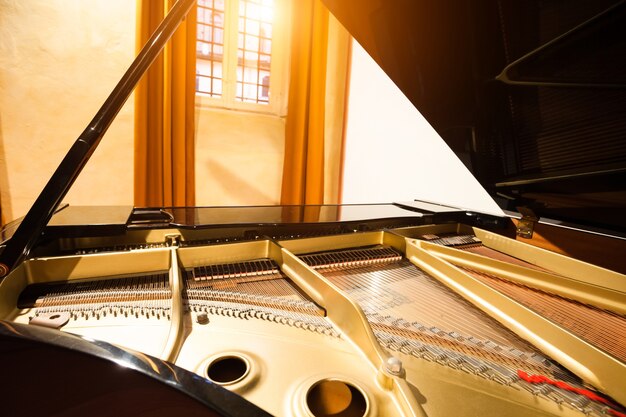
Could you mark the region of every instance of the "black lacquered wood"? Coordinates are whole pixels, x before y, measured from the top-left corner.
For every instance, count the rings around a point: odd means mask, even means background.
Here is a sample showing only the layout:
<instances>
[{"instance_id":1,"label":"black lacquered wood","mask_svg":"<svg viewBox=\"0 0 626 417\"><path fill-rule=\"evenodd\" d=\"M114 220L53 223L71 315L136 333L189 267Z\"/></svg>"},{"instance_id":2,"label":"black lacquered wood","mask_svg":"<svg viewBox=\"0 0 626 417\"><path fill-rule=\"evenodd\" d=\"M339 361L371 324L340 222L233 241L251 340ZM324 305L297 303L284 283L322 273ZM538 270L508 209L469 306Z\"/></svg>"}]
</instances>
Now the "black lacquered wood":
<instances>
[{"instance_id":1,"label":"black lacquered wood","mask_svg":"<svg viewBox=\"0 0 626 417\"><path fill-rule=\"evenodd\" d=\"M270 417L268 413L234 393L198 375L148 355L132 352L101 341L90 340L55 330L36 326L0 321L0 355L3 359L3 371L12 379L0 392L3 415L16 416L54 415L59 417L100 416L134 417L138 416L233 417L237 416L260 417Z\"/></svg>"}]
</instances>

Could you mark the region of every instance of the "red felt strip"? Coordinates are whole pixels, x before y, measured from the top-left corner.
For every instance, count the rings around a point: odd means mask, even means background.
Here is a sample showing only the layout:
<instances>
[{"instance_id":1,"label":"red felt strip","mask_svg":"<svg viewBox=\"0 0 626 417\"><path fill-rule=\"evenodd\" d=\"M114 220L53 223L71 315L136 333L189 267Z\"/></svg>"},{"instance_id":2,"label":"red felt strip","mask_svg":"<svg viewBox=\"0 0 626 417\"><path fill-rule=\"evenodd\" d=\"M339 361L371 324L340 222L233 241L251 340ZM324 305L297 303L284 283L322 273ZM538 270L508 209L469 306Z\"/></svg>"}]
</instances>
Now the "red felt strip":
<instances>
[{"instance_id":1,"label":"red felt strip","mask_svg":"<svg viewBox=\"0 0 626 417\"><path fill-rule=\"evenodd\" d=\"M619 412L609 408L610 409L607 409L608 414L609 414L616 417L626 417L626 414Z\"/></svg>"},{"instance_id":2,"label":"red felt strip","mask_svg":"<svg viewBox=\"0 0 626 417\"><path fill-rule=\"evenodd\" d=\"M550 384L559 388L582 395L594 401L613 407L615 406L612 402L592 391L572 386L565 382L554 380L542 375L530 375L521 370L517 370L517 374L519 377L527 382L535 384L542 383ZM609 408L608 413L617 417L626 417L626 414L610 409Z\"/></svg>"}]
</instances>

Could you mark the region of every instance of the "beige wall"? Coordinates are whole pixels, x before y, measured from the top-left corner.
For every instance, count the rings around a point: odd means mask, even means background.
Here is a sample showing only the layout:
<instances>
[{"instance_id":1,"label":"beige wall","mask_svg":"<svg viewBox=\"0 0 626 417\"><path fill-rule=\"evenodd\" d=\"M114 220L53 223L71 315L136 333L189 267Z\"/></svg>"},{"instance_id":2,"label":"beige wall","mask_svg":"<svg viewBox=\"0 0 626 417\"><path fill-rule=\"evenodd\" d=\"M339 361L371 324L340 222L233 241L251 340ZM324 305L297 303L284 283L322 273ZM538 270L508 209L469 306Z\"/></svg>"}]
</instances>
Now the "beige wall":
<instances>
[{"instance_id":1,"label":"beige wall","mask_svg":"<svg viewBox=\"0 0 626 417\"><path fill-rule=\"evenodd\" d=\"M133 59L135 46L135 0L0 0L0 187L4 219L9 221L25 214L74 141L87 125ZM201 105L196 111L196 201L198 205L263 205L279 203L283 166L285 117L276 115L222 110ZM118 116L90 161L64 200L73 205L133 205L133 102L131 98ZM343 84L345 75L347 35L334 20L331 25L327 95L331 98L327 109L326 186L326 202L335 202L339 175L342 126Z\"/></svg>"},{"instance_id":2,"label":"beige wall","mask_svg":"<svg viewBox=\"0 0 626 417\"><path fill-rule=\"evenodd\" d=\"M285 116L223 110L201 105L196 111L196 204L225 206L238 205L271 205L280 203L284 154ZM331 16L329 27L329 43L326 93L327 97L325 121L325 203L337 203L341 162L341 146L343 130L343 111L350 39L349 33ZM277 106L279 113L285 113L286 104Z\"/></svg>"},{"instance_id":3,"label":"beige wall","mask_svg":"<svg viewBox=\"0 0 626 417\"><path fill-rule=\"evenodd\" d=\"M76 138L82 132L132 60L135 47L135 2L128 0L0 0L0 186L4 218L9 221L25 214ZM284 117L243 112L232 112L215 109L199 108L197 112L196 141L197 205L234 205L275 204L279 202L284 148ZM132 96L113 124L92 158L64 200L72 205L133 205L133 104Z\"/></svg>"},{"instance_id":4,"label":"beige wall","mask_svg":"<svg viewBox=\"0 0 626 417\"><path fill-rule=\"evenodd\" d=\"M130 0L0 0L0 185L3 215L7 221L24 215L74 141L87 125L133 59L135 44L135 2ZM132 99L124 107L85 169L64 201L77 205L107 205L132 204L133 191L133 105Z\"/></svg>"},{"instance_id":5,"label":"beige wall","mask_svg":"<svg viewBox=\"0 0 626 417\"><path fill-rule=\"evenodd\" d=\"M279 204L284 150L284 118L278 116L207 108L198 108L196 119L196 205L266 205Z\"/></svg>"}]
</instances>

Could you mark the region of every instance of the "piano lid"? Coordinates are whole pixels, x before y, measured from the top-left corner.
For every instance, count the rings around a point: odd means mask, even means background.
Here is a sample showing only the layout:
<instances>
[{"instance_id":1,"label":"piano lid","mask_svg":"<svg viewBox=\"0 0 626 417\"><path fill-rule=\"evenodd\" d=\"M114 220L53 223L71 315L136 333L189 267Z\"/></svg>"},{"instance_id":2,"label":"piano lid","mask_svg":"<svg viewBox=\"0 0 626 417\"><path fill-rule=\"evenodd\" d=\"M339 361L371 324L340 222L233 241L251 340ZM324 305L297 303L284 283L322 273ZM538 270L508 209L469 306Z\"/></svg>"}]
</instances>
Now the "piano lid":
<instances>
[{"instance_id":1,"label":"piano lid","mask_svg":"<svg viewBox=\"0 0 626 417\"><path fill-rule=\"evenodd\" d=\"M323 0L328 7L419 110L503 209L514 210L522 206L531 209L539 216L608 229L625 231L626 187L626 71L626 5L624 1L602 0L591 2L583 0L561 1L541 0L521 1L479 0L432 1L420 0Z\"/></svg>"}]
</instances>

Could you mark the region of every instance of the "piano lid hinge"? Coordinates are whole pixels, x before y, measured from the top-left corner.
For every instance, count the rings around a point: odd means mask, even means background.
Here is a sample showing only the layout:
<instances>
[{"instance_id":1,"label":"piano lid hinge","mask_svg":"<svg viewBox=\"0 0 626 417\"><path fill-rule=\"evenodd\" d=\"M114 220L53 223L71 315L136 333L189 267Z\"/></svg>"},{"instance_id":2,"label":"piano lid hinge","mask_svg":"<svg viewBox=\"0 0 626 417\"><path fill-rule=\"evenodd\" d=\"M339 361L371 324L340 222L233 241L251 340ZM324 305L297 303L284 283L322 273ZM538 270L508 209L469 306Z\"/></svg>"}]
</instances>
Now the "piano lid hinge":
<instances>
[{"instance_id":1,"label":"piano lid hinge","mask_svg":"<svg viewBox=\"0 0 626 417\"><path fill-rule=\"evenodd\" d=\"M181 239L181 235L179 234L167 234L165 237L165 242L167 247L179 247L180 245Z\"/></svg>"},{"instance_id":2,"label":"piano lid hinge","mask_svg":"<svg viewBox=\"0 0 626 417\"><path fill-rule=\"evenodd\" d=\"M524 238L531 239L533 235L535 225L539 219L532 210L526 207L517 207L517 209L522 216L519 220L517 225L516 232L517 236Z\"/></svg>"}]
</instances>

